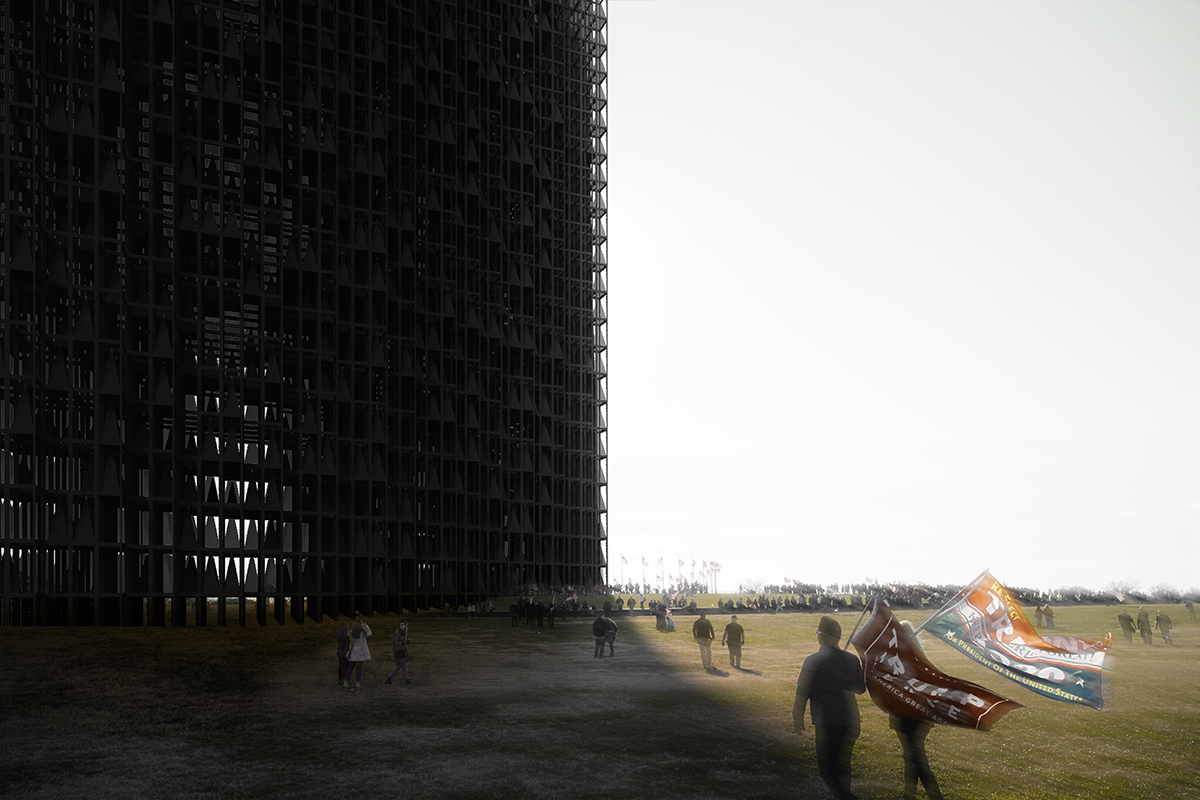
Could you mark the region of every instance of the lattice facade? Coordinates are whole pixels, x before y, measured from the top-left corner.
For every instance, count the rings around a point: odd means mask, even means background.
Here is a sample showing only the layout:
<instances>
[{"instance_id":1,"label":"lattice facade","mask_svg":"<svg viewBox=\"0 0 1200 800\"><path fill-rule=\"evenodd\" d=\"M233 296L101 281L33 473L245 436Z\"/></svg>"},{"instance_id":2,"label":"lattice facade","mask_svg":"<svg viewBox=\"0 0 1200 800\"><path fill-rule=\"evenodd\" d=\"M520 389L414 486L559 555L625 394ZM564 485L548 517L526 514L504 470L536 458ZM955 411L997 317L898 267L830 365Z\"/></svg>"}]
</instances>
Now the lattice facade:
<instances>
[{"instance_id":1,"label":"lattice facade","mask_svg":"<svg viewBox=\"0 0 1200 800\"><path fill-rule=\"evenodd\" d=\"M519 586L600 583L606 567L605 390L605 10L602 0L328 0L180 0L0 2L0 79L3 113L0 279L0 624L183 624L367 614L456 603Z\"/></svg>"}]
</instances>

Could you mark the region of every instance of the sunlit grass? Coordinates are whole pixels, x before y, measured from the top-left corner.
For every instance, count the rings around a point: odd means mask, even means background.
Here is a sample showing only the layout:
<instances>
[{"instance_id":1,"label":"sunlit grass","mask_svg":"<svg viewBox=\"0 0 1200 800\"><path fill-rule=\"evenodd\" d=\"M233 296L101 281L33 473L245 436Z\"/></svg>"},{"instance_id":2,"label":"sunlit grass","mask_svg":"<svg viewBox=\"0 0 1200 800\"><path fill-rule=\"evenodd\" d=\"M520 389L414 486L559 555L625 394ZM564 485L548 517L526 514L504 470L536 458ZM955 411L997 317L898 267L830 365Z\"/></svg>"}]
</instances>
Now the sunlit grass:
<instances>
[{"instance_id":1,"label":"sunlit grass","mask_svg":"<svg viewBox=\"0 0 1200 800\"><path fill-rule=\"evenodd\" d=\"M748 632L742 672L731 669L720 647L713 654L724 675L703 672L687 614L679 614L677 634L655 632L653 617L620 615L616 659L594 659L588 622L560 622L553 628L511 627L508 618L471 618L424 614L412 617L411 686L382 684L394 618L373 618L372 653L361 690L350 692L335 685L334 622L266 627L131 629L1 629L0 796L8 798L266 798L339 796L352 780L355 793L412 798L581 798L824 797L812 752L812 733L801 739L791 732L790 706L800 662L815 649L815 614L739 614ZM927 652L944 671L988 686L1025 704L986 733L940 727L929 737L929 756L948 798L1192 798L1200 777L1200 629L1178 612L1175 647L1118 644L1109 659L1110 710L1099 712L1044 699L998 677L926 635ZM903 781L899 747L884 714L863 698L863 733L854 755L855 788L862 798L898 798ZM1113 608L1060 607L1058 631L1096 639L1116 625ZM847 634L859 614L839 614ZM921 622L926 613L900 612L898 616ZM719 633L728 615L712 617Z\"/></svg>"}]
</instances>

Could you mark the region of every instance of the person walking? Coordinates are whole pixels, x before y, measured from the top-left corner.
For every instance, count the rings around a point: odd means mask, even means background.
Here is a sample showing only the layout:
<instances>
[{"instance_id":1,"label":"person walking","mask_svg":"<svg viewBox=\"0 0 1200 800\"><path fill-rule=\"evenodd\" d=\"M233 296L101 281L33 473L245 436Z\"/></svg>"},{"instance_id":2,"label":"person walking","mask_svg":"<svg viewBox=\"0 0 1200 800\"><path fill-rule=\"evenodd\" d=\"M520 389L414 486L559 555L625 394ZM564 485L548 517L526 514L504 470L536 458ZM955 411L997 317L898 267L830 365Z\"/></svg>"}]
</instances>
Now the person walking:
<instances>
[{"instance_id":1,"label":"person walking","mask_svg":"<svg viewBox=\"0 0 1200 800\"><path fill-rule=\"evenodd\" d=\"M1132 644L1135 627L1133 616L1123 611L1117 615L1117 619L1121 627L1124 637L1128 643Z\"/></svg>"},{"instance_id":2,"label":"person walking","mask_svg":"<svg viewBox=\"0 0 1200 800\"><path fill-rule=\"evenodd\" d=\"M1035 622L1038 627L1042 627L1044 623L1043 624L1044 615L1043 610L1043 606L1039 603L1035 608Z\"/></svg>"},{"instance_id":3,"label":"person walking","mask_svg":"<svg viewBox=\"0 0 1200 800\"><path fill-rule=\"evenodd\" d=\"M703 668L711 670L712 644L715 638L715 632L711 623L707 618L705 611L701 610L698 619L693 623L692 633L695 641L699 646Z\"/></svg>"},{"instance_id":4,"label":"person walking","mask_svg":"<svg viewBox=\"0 0 1200 800\"><path fill-rule=\"evenodd\" d=\"M1139 606L1137 618L1137 625L1138 631L1145 644L1152 645L1152 632L1149 618L1149 614L1143 607Z\"/></svg>"},{"instance_id":5,"label":"person walking","mask_svg":"<svg viewBox=\"0 0 1200 800\"><path fill-rule=\"evenodd\" d=\"M406 621L400 620L394 635L392 645L392 656L396 663L385 679L385 684L390 684L398 671L402 671L405 684L412 684L408 672L408 626Z\"/></svg>"},{"instance_id":6,"label":"person walking","mask_svg":"<svg viewBox=\"0 0 1200 800\"><path fill-rule=\"evenodd\" d=\"M604 641L607 643L610 657L615 657L614 647L618 629L618 625L612 618L608 616L606 611L605 617L609 628L604 637Z\"/></svg>"},{"instance_id":7,"label":"person walking","mask_svg":"<svg viewBox=\"0 0 1200 800\"><path fill-rule=\"evenodd\" d=\"M337 635L337 648L338 668L337 679L339 687L343 683L348 665L347 655L350 649L349 630L346 622L341 622L338 628Z\"/></svg>"},{"instance_id":8,"label":"person walking","mask_svg":"<svg viewBox=\"0 0 1200 800\"><path fill-rule=\"evenodd\" d=\"M1045 619L1045 624L1047 628L1052 630L1055 629L1054 611L1048 601L1043 608L1043 612Z\"/></svg>"},{"instance_id":9,"label":"person walking","mask_svg":"<svg viewBox=\"0 0 1200 800\"><path fill-rule=\"evenodd\" d=\"M942 800L942 794L938 783L929 766L925 746L925 740L933 728L933 724L925 720L900 716L893 713L889 715L889 726L896 732L901 745L905 772L904 800L915 800L918 781L923 784L930 800ZM923 647L914 631L911 622L904 620L899 623L909 634L915 649L924 655Z\"/></svg>"},{"instance_id":10,"label":"person walking","mask_svg":"<svg viewBox=\"0 0 1200 800\"><path fill-rule=\"evenodd\" d=\"M741 669L741 661L742 649L745 639L745 632L736 615L732 615L730 622L726 626L723 632L721 645L728 648L730 665L736 669Z\"/></svg>"},{"instance_id":11,"label":"person walking","mask_svg":"<svg viewBox=\"0 0 1200 800\"><path fill-rule=\"evenodd\" d=\"M821 616L817 630L819 650L805 659L798 679L793 710L793 728L798 735L803 735L805 711L811 701L812 721L816 730L815 745L820 776L834 797L843 800L856 798L850 787L850 767L852 751L860 732L860 717L856 695L866 692L862 666L857 656L838 647L841 636L841 626L833 616Z\"/></svg>"},{"instance_id":12,"label":"person walking","mask_svg":"<svg viewBox=\"0 0 1200 800\"><path fill-rule=\"evenodd\" d=\"M357 669L355 688L360 687L364 662L372 658L365 638L373 635L370 626L356 619L350 630L350 646L347 655L348 665L342 686L349 687L351 674Z\"/></svg>"},{"instance_id":13,"label":"person walking","mask_svg":"<svg viewBox=\"0 0 1200 800\"><path fill-rule=\"evenodd\" d=\"M1156 612L1155 628L1160 632L1164 645L1173 645L1173 639L1171 635L1172 620L1169 616L1161 611Z\"/></svg>"}]
</instances>

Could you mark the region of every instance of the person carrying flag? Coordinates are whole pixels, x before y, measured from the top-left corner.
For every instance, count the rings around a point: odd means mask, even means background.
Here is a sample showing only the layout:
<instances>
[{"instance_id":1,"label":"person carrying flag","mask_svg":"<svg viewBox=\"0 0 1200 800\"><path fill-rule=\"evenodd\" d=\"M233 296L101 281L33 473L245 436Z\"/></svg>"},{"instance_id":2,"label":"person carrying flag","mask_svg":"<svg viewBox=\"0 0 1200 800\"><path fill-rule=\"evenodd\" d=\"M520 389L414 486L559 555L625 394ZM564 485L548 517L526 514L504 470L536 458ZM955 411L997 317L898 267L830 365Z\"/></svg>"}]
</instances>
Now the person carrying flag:
<instances>
[{"instance_id":1,"label":"person carrying flag","mask_svg":"<svg viewBox=\"0 0 1200 800\"><path fill-rule=\"evenodd\" d=\"M1021 705L982 686L943 673L930 662L909 623L897 621L883 601L876 600L868 622L849 639L861 656L866 687L874 703L888 714L890 726L897 732L902 748L905 765L905 798L914 798L918 781L924 784L930 797L936 800L942 797L939 786L929 767L924 747L926 737L934 724L987 731L1005 714Z\"/></svg>"},{"instance_id":2,"label":"person carrying flag","mask_svg":"<svg viewBox=\"0 0 1200 800\"><path fill-rule=\"evenodd\" d=\"M943 796L936 778L930 769L925 749L925 741L934 724L923 719L901 716L893 712L889 712L889 725L897 734L902 748L905 776L904 800L915 800L918 781L923 784L930 800L942 800ZM910 622L905 620L898 623L910 636L910 642L916 652L925 657L925 651Z\"/></svg>"}]
</instances>

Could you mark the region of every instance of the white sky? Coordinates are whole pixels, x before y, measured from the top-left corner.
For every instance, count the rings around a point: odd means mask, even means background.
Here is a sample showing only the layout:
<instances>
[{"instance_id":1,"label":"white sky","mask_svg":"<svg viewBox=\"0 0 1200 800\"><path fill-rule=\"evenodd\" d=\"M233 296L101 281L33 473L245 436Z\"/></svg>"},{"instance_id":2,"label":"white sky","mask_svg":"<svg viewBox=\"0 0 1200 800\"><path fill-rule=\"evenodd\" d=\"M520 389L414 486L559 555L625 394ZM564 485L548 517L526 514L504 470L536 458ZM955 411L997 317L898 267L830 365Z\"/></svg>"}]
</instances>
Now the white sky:
<instances>
[{"instance_id":1,"label":"white sky","mask_svg":"<svg viewBox=\"0 0 1200 800\"><path fill-rule=\"evenodd\" d=\"M719 590L731 591L752 576L766 581L966 583L987 567L1008 586L1098 588L1125 579L1186 589L1200 585L1200 2L753 2L609 0L609 579L641 580L642 562L720 561Z\"/></svg>"}]
</instances>

